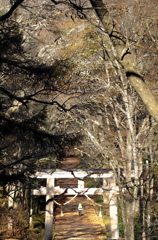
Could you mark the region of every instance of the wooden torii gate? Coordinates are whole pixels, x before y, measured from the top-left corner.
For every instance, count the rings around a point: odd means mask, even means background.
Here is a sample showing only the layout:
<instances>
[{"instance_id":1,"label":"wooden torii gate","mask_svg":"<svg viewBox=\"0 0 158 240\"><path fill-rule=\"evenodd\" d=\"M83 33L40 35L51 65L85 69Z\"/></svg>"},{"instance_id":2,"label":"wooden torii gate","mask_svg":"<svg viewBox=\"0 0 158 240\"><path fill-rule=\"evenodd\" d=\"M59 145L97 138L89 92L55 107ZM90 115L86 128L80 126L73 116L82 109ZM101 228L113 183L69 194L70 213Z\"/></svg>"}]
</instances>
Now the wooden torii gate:
<instances>
[{"instance_id":1,"label":"wooden torii gate","mask_svg":"<svg viewBox=\"0 0 158 240\"><path fill-rule=\"evenodd\" d=\"M118 239L119 237L118 221L117 202L118 187L116 185L114 174L112 170L105 169L97 170L81 170L55 169L57 170L52 170L38 171L35 175L36 178L46 179L46 187L40 187L40 189L34 189L32 193L34 195L46 195L46 200L45 223L45 233L44 240L52 240L53 224L54 204L53 199L55 195L62 195L60 194L69 195L76 195L74 194L83 195L83 194L90 195L104 195L108 192L109 208L110 216L111 238ZM60 188L59 186L55 186L55 179L62 179L65 178L74 178L78 179L78 188ZM84 188L84 177L95 178L103 178L103 188ZM109 184L104 185L105 182Z\"/></svg>"}]
</instances>

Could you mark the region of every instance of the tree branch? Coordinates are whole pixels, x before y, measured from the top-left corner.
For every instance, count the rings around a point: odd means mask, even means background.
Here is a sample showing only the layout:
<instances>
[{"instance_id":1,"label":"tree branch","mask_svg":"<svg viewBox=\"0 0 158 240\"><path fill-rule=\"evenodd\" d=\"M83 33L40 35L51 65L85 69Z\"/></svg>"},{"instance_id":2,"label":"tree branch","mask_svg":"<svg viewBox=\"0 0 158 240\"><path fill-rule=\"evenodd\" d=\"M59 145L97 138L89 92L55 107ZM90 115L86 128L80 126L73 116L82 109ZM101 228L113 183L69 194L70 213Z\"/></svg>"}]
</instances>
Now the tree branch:
<instances>
[{"instance_id":1,"label":"tree branch","mask_svg":"<svg viewBox=\"0 0 158 240\"><path fill-rule=\"evenodd\" d=\"M19 0L15 1L15 2L11 7L8 12L1 16L0 17L0 21L3 21L9 18L17 8L24 0Z\"/></svg>"},{"instance_id":2,"label":"tree branch","mask_svg":"<svg viewBox=\"0 0 158 240\"><path fill-rule=\"evenodd\" d=\"M154 119L158 122L158 103L156 98L152 93L148 86L145 83L139 72L138 68L135 63L133 55L128 51L125 55L122 56L122 54L127 47L127 41L126 39L121 32L119 28L110 15L105 5L102 0L90 0L91 3L95 11L97 16L102 24L103 27L105 31L108 35L116 51L117 56L114 56L117 58L118 62L123 68L130 83L139 95L146 107L148 111Z\"/></svg>"}]
</instances>

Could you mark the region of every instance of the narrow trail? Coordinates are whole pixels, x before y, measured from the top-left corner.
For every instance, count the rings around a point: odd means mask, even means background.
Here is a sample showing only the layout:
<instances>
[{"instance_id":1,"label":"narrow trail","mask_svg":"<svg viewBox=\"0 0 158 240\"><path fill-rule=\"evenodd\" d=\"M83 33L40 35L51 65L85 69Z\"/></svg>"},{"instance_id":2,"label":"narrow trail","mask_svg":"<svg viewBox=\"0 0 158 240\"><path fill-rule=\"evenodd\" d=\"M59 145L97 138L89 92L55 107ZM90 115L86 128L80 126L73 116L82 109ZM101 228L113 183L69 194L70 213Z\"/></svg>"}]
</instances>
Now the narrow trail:
<instances>
[{"instance_id":1,"label":"narrow trail","mask_svg":"<svg viewBox=\"0 0 158 240\"><path fill-rule=\"evenodd\" d=\"M63 207L63 210L64 216L61 216L61 214L60 210L62 209L58 205L55 211L55 240L63 239L61 240L67 239L71 240L72 239L78 239L82 240L87 239L95 240L104 239L104 237L101 233L102 230L105 230L105 226L104 226L102 218L98 216L98 214L95 209L92 205L90 201L84 196L83 197L78 196L71 202ZM79 202L81 202L83 206L83 212L82 216L79 216L77 208ZM64 201L64 202L71 198L66 197Z\"/></svg>"},{"instance_id":2,"label":"narrow trail","mask_svg":"<svg viewBox=\"0 0 158 240\"><path fill-rule=\"evenodd\" d=\"M101 234L102 229L103 230L105 231L105 226L102 219L99 215L94 206L93 206L91 201L89 200L84 196L77 196L74 200L67 204L68 205L63 206L63 210L64 216L61 216L61 208L60 206L55 204L55 220L54 224L55 228L54 230L55 234L55 240L67 240L65 239L74 240L103 240L104 238L103 234ZM66 169L73 169L77 168L78 163L79 163L77 159L73 157L69 157L64 160L61 168ZM63 180L59 180L56 184L62 187L69 187L74 188L72 187L77 187L78 180L76 179L61 179ZM62 203L64 203L71 199L74 196L68 197L64 196L66 197L59 197L57 198L57 202ZM79 216L77 207L80 202L82 203L83 207L83 211L82 216Z\"/></svg>"}]
</instances>

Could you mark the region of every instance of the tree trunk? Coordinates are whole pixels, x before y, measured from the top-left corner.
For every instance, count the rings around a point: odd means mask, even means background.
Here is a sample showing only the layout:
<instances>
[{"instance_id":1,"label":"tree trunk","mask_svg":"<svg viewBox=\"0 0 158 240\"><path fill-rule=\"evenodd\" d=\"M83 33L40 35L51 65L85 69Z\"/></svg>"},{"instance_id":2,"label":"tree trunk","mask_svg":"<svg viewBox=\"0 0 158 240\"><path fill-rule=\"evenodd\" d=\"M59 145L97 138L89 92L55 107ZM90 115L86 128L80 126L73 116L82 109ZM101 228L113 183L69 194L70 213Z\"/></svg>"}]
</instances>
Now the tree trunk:
<instances>
[{"instance_id":1,"label":"tree trunk","mask_svg":"<svg viewBox=\"0 0 158 240\"><path fill-rule=\"evenodd\" d=\"M126 169L126 193L125 197L126 211L126 217L125 234L125 240L134 240L134 223L135 207L134 209L135 203L135 199L133 196L134 188L132 182L132 177L131 179L132 174L131 169L132 171L132 144L131 133L129 129L127 139L126 156L126 162L127 160Z\"/></svg>"},{"instance_id":2,"label":"tree trunk","mask_svg":"<svg viewBox=\"0 0 158 240\"><path fill-rule=\"evenodd\" d=\"M95 10L97 16L102 24L105 31L108 35L116 51L116 58L122 67L123 67L127 77L131 84L137 92L145 105L148 111L154 119L158 122L158 103L151 91L145 83L139 72L134 60L134 59L128 47L127 39L122 35L120 30L116 23L111 17L105 5L102 0L90 0L91 3Z\"/></svg>"},{"instance_id":3,"label":"tree trunk","mask_svg":"<svg viewBox=\"0 0 158 240\"><path fill-rule=\"evenodd\" d=\"M133 207L133 196L130 196L132 195L128 192L127 191L126 198L126 231L125 240L134 240L134 214L135 216L134 212L135 214Z\"/></svg>"},{"instance_id":4,"label":"tree trunk","mask_svg":"<svg viewBox=\"0 0 158 240\"><path fill-rule=\"evenodd\" d=\"M147 187L148 200L147 205L146 211L147 211L146 215L146 219L147 223L146 224L147 231L146 235L147 233L147 238L145 239L149 240L151 239L151 238L150 234L149 229L151 229L152 222L151 221L152 208L151 205L152 207L153 196L154 180L154 169L153 169L154 167L153 162L154 164L153 154L153 150L151 145L151 143L149 147L150 159L150 165L149 167L149 162L146 163L147 165L148 176Z\"/></svg>"}]
</instances>

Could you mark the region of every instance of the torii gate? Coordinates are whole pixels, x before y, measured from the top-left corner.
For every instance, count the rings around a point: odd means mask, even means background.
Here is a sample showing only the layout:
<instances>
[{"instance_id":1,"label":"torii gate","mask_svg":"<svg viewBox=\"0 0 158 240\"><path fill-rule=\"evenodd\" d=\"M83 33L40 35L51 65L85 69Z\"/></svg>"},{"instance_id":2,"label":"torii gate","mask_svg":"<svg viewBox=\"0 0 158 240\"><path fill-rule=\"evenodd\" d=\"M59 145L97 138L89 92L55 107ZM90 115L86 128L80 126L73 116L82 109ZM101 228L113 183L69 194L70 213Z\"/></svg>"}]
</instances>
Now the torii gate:
<instances>
[{"instance_id":1,"label":"torii gate","mask_svg":"<svg viewBox=\"0 0 158 240\"><path fill-rule=\"evenodd\" d=\"M45 233L44 240L52 240L53 224L53 214L54 204L53 199L55 195L62 195L60 194L69 195L76 195L74 194L83 195L83 194L90 195L104 195L108 190L109 194L109 202L110 220L111 234L111 238L115 239L119 239L118 217L117 206L117 200L118 188L116 185L114 174L112 170L105 169L97 170L72 170L64 169L60 170L56 169L57 170L51 170L39 171L35 174L36 178L47 179L46 183L46 187L42 187L38 189L33 190L33 195L46 195L46 200L45 223ZM108 185L104 186L104 180L103 183L103 188L84 188L84 177L95 178L103 178L103 180L107 179ZM55 186L55 179L61 179L64 178L78 178L78 188L60 188L59 186Z\"/></svg>"}]
</instances>

